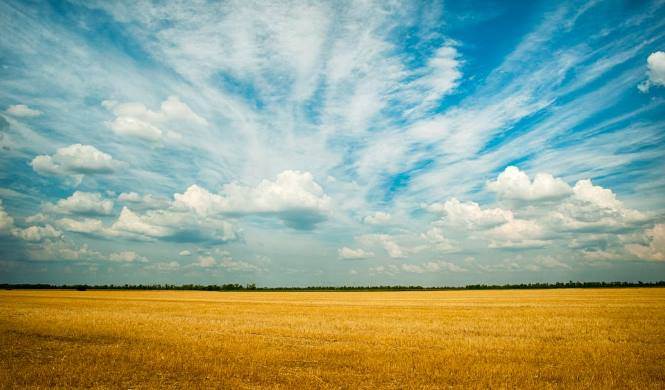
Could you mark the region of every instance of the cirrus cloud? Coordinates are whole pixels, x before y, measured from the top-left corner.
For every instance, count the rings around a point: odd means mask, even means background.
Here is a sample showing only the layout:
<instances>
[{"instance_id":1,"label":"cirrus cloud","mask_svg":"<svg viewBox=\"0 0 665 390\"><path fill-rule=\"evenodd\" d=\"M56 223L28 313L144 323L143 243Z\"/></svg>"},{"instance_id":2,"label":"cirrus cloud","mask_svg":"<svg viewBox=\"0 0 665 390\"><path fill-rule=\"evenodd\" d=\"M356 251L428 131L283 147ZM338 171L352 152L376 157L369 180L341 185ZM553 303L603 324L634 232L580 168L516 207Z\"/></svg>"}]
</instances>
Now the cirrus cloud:
<instances>
[{"instance_id":1,"label":"cirrus cloud","mask_svg":"<svg viewBox=\"0 0 665 390\"><path fill-rule=\"evenodd\" d=\"M25 118L36 117L42 115L42 112L38 110L30 108L30 107L24 104L15 104L17 105L12 105L8 107L5 111L9 115L17 117L27 117Z\"/></svg>"}]
</instances>

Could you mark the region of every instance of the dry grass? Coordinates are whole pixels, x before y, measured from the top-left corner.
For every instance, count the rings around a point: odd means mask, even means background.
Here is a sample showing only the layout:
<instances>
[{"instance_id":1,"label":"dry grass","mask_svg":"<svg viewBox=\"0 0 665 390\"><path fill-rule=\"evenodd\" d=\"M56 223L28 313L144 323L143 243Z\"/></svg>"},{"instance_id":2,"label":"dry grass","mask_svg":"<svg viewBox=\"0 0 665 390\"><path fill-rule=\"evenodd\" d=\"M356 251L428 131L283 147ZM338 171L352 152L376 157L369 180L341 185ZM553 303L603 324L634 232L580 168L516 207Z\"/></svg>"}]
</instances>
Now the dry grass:
<instances>
[{"instance_id":1,"label":"dry grass","mask_svg":"<svg viewBox=\"0 0 665 390\"><path fill-rule=\"evenodd\" d=\"M438 292L258 292L0 291L0 383L4 388L27 387L53 387L152 388L156 387L297 388L346 388L539 387L600 387L663 388L665 384L665 289L635 289Z\"/></svg>"}]
</instances>

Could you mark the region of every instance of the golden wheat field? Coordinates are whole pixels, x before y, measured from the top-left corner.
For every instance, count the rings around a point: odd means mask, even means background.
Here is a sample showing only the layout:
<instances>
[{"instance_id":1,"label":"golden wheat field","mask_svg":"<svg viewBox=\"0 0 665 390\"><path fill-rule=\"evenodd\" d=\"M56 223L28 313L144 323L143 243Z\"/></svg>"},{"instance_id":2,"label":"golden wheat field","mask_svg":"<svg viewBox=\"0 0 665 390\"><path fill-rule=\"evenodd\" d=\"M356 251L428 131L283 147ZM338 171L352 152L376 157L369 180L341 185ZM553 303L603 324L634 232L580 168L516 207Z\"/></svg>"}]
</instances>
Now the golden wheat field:
<instances>
[{"instance_id":1,"label":"golden wheat field","mask_svg":"<svg viewBox=\"0 0 665 390\"><path fill-rule=\"evenodd\" d=\"M0 382L3 388L45 387L130 388L386 388L508 387L661 388L665 386L665 288L635 289L597 289L407 292L199 292L173 291L0 291Z\"/></svg>"}]
</instances>

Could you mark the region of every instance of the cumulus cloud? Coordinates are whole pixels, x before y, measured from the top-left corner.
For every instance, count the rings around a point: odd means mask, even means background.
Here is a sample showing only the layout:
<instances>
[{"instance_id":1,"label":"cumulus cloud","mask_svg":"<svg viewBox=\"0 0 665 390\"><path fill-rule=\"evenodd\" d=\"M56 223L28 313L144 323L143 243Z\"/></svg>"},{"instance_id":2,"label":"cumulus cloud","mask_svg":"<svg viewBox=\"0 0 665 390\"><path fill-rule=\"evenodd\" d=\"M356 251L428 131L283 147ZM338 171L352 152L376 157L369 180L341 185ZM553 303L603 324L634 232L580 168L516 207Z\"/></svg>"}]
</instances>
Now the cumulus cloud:
<instances>
[{"instance_id":1,"label":"cumulus cloud","mask_svg":"<svg viewBox=\"0 0 665 390\"><path fill-rule=\"evenodd\" d=\"M220 194L215 194L197 185L192 185L183 193L174 195L174 204L176 208L192 210L202 216L220 214L241 215L245 214L274 215L283 220L287 226L297 229L306 230L311 229L318 223L324 220L331 207L331 200L309 172L287 170L279 174L275 181L263 180L257 185L253 187L232 183L224 186Z\"/></svg>"},{"instance_id":2,"label":"cumulus cloud","mask_svg":"<svg viewBox=\"0 0 665 390\"><path fill-rule=\"evenodd\" d=\"M159 238L165 237L171 233L171 231L168 227L162 226L151 221L152 220L151 216L142 216L135 213L127 207L123 207L119 216L115 223L112 226L113 230L126 232L148 237Z\"/></svg>"},{"instance_id":3,"label":"cumulus cloud","mask_svg":"<svg viewBox=\"0 0 665 390\"><path fill-rule=\"evenodd\" d=\"M549 222L554 229L562 230L596 232L609 231L616 231L637 228L649 220L649 216L639 211L626 207L611 190L595 185L588 178L577 182L573 188L574 195L562 203L548 215Z\"/></svg>"},{"instance_id":4,"label":"cumulus cloud","mask_svg":"<svg viewBox=\"0 0 665 390\"><path fill-rule=\"evenodd\" d=\"M229 271L242 272L262 272L266 271L265 269L257 266L248 262L240 260L235 260L230 257L225 257L220 260L219 265L223 268Z\"/></svg>"},{"instance_id":5,"label":"cumulus cloud","mask_svg":"<svg viewBox=\"0 0 665 390\"><path fill-rule=\"evenodd\" d=\"M104 258L101 253L89 248L87 244L79 245L63 240L46 240L38 245L29 247L27 251L30 259L37 261L91 261L100 260Z\"/></svg>"},{"instance_id":6,"label":"cumulus cloud","mask_svg":"<svg viewBox=\"0 0 665 390\"><path fill-rule=\"evenodd\" d=\"M390 258L405 258L405 250L399 245L395 242L392 236L385 234L369 234L367 235L358 236L357 240L361 243L365 245L381 245Z\"/></svg>"},{"instance_id":7,"label":"cumulus cloud","mask_svg":"<svg viewBox=\"0 0 665 390\"><path fill-rule=\"evenodd\" d=\"M454 243L443 234L443 229L437 226L432 226L430 229L420 235L420 237L428 242L432 245L435 250L442 252L450 252L454 251L458 249Z\"/></svg>"},{"instance_id":8,"label":"cumulus cloud","mask_svg":"<svg viewBox=\"0 0 665 390\"><path fill-rule=\"evenodd\" d=\"M423 239L433 242L444 237L436 229L443 225L455 229L462 228L471 233L473 238L487 240L489 249L523 249L540 248L552 245L557 241L569 237L569 243L578 241L582 238L581 234L611 233L615 234L636 231L652 220L651 216L625 206L611 190L594 184L588 179L578 180L572 188L562 180L546 173L539 173L532 180L516 167L508 167L493 181L487 183L487 189L496 193L500 199L524 202L531 202L527 208L517 207L513 210L498 208L484 208L473 202L460 202L454 197L443 203L435 203L424 207L429 211L442 215L442 221L436 221L433 229L421 235ZM589 244L583 244L588 249Z\"/></svg>"},{"instance_id":9,"label":"cumulus cloud","mask_svg":"<svg viewBox=\"0 0 665 390\"><path fill-rule=\"evenodd\" d=\"M25 219L26 223L32 224L37 223L42 223L48 221L48 216L43 213L38 213L28 217Z\"/></svg>"},{"instance_id":10,"label":"cumulus cloud","mask_svg":"<svg viewBox=\"0 0 665 390\"><path fill-rule=\"evenodd\" d=\"M651 53L647 59L647 79L638 85L638 89L642 92L648 92L652 86L665 86L665 52L661 51L658 51Z\"/></svg>"},{"instance_id":11,"label":"cumulus cloud","mask_svg":"<svg viewBox=\"0 0 665 390\"><path fill-rule=\"evenodd\" d=\"M369 269L369 273L370 275L379 274L383 274L391 276L393 276L399 273L400 269L397 265L393 264L388 264L390 265L382 265L374 267L370 267Z\"/></svg>"},{"instance_id":12,"label":"cumulus cloud","mask_svg":"<svg viewBox=\"0 0 665 390\"><path fill-rule=\"evenodd\" d=\"M496 227L489 231L488 235L492 238L490 245L491 248L526 248L541 247L548 243L542 239L544 235L544 230L537 222L530 220L516 219L512 219L501 226Z\"/></svg>"},{"instance_id":13,"label":"cumulus cloud","mask_svg":"<svg viewBox=\"0 0 665 390\"><path fill-rule=\"evenodd\" d=\"M234 272L261 272L266 270L248 262L233 259L229 253L225 251L219 259L209 255L199 256L197 261L192 265L203 268L212 268L214 267L223 269Z\"/></svg>"},{"instance_id":14,"label":"cumulus cloud","mask_svg":"<svg viewBox=\"0 0 665 390\"><path fill-rule=\"evenodd\" d=\"M114 232L104 226L103 222L101 220L92 218L85 218L77 220L70 218L63 218L56 221L57 225L64 230L76 233L105 236L115 236Z\"/></svg>"},{"instance_id":15,"label":"cumulus cloud","mask_svg":"<svg viewBox=\"0 0 665 390\"><path fill-rule=\"evenodd\" d=\"M195 264L200 267L204 268L208 268L213 266L217 264L217 262L215 258L211 256L199 256L196 263Z\"/></svg>"},{"instance_id":16,"label":"cumulus cloud","mask_svg":"<svg viewBox=\"0 0 665 390\"><path fill-rule=\"evenodd\" d=\"M8 233L11 232L11 231L14 226L14 220L5 210L1 198L0 200L0 234L4 233Z\"/></svg>"},{"instance_id":17,"label":"cumulus cloud","mask_svg":"<svg viewBox=\"0 0 665 390\"><path fill-rule=\"evenodd\" d=\"M168 262L157 262L148 264L143 268L147 270L152 270L156 271L165 272L175 271L180 269L180 265L179 263L175 261L169 261L171 262L166 261Z\"/></svg>"},{"instance_id":18,"label":"cumulus cloud","mask_svg":"<svg viewBox=\"0 0 665 390\"><path fill-rule=\"evenodd\" d=\"M363 218L363 222L366 224L371 225L382 225L388 223L391 219L391 215L388 213L379 211L372 214L368 215Z\"/></svg>"},{"instance_id":19,"label":"cumulus cloud","mask_svg":"<svg viewBox=\"0 0 665 390\"><path fill-rule=\"evenodd\" d=\"M120 238L149 241L158 240L177 242L201 242L222 243L239 239L240 232L235 225L228 221L213 217L200 217L190 212L170 208L157 210L150 210L144 213L136 212L125 206L113 223L107 225L99 219L89 218L78 219L66 218L59 219L57 223L60 228L73 232L107 238Z\"/></svg>"},{"instance_id":20,"label":"cumulus cloud","mask_svg":"<svg viewBox=\"0 0 665 390\"><path fill-rule=\"evenodd\" d=\"M341 259L350 259L348 260L365 259L374 257L374 253L370 252L371 251L366 251L360 248L354 249L346 247L341 247L343 248L338 249L338 257Z\"/></svg>"},{"instance_id":21,"label":"cumulus cloud","mask_svg":"<svg viewBox=\"0 0 665 390\"><path fill-rule=\"evenodd\" d=\"M224 242L236 240L239 236L239 232L233 224L227 221L212 217L201 217L188 212L171 209L157 210L152 210L139 214L124 206L118 218L111 227L112 231L118 234L129 234L137 238L154 239L160 239L178 242L197 242L201 241Z\"/></svg>"},{"instance_id":22,"label":"cumulus cloud","mask_svg":"<svg viewBox=\"0 0 665 390\"><path fill-rule=\"evenodd\" d=\"M452 225L460 226L470 228L488 228L502 224L513 219L513 215L512 211L498 208L482 209L476 202L460 202L457 198L452 198L443 203L434 203L425 208L431 212L443 214L446 222Z\"/></svg>"},{"instance_id":23,"label":"cumulus cloud","mask_svg":"<svg viewBox=\"0 0 665 390\"><path fill-rule=\"evenodd\" d=\"M122 252L111 253L109 256L109 260L115 262L127 263L138 262L146 262L148 261L146 257L139 255L135 252L131 251L120 251Z\"/></svg>"},{"instance_id":24,"label":"cumulus cloud","mask_svg":"<svg viewBox=\"0 0 665 390\"><path fill-rule=\"evenodd\" d=\"M41 111L31 108L24 104L18 104L14 105L11 105L4 111L8 114L15 117L36 117L41 115L42 113Z\"/></svg>"},{"instance_id":25,"label":"cumulus cloud","mask_svg":"<svg viewBox=\"0 0 665 390\"><path fill-rule=\"evenodd\" d=\"M101 194L96 192L89 192L75 191L69 198L59 200L54 204L48 203L44 205L44 211L53 212L63 214L96 215L110 215L112 212L114 204L112 200L103 198Z\"/></svg>"},{"instance_id":26,"label":"cumulus cloud","mask_svg":"<svg viewBox=\"0 0 665 390\"><path fill-rule=\"evenodd\" d=\"M570 195L573 192L569 185L559 178L554 178L551 174L545 173L537 173L532 182L526 173L513 166L509 166L497 177L496 181L491 181L487 183L488 190L496 193L501 198L510 200L529 201L542 201L562 199Z\"/></svg>"},{"instance_id":27,"label":"cumulus cloud","mask_svg":"<svg viewBox=\"0 0 665 390\"><path fill-rule=\"evenodd\" d=\"M164 208L169 205L169 200L165 198L151 195L152 194L147 194L141 195L135 192L124 192L117 196L118 202L124 203L131 204L133 208L148 209L155 209Z\"/></svg>"},{"instance_id":28,"label":"cumulus cloud","mask_svg":"<svg viewBox=\"0 0 665 390\"><path fill-rule=\"evenodd\" d=\"M122 193L118 196L117 200L120 202L127 202L138 203L143 201L143 197L137 193L135 192L129 192L127 193Z\"/></svg>"},{"instance_id":29,"label":"cumulus cloud","mask_svg":"<svg viewBox=\"0 0 665 390\"><path fill-rule=\"evenodd\" d=\"M52 226L48 224L44 226L30 226L26 228L22 229L15 229L13 234L17 237L30 242L40 242L46 239L56 239L62 237L62 232L61 232Z\"/></svg>"},{"instance_id":30,"label":"cumulus cloud","mask_svg":"<svg viewBox=\"0 0 665 390\"><path fill-rule=\"evenodd\" d=\"M575 198L588 203L593 204L601 208L607 209L618 210L623 207L622 203L617 199L615 194L611 190L598 186L593 185L592 180L585 179L577 182L574 187Z\"/></svg>"},{"instance_id":31,"label":"cumulus cloud","mask_svg":"<svg viewBox=\"0 0 665 390\"><path fill-rule=\"evenodd\" d=\"M131 208L125 205L112 223L107 225L101 219L87 218L80 219L64 218L57 221L58 226L68 231L107 238L125 238L139 240L161 240L177 242L228 242L239 238L240 230L226 218L219 213L217 208L208 211L199 207L195 208L185 207L179 200L170 201L150 195L140 195L134 191L118 195L119 202L131 205ZM48 204L43 207L46 211L72 215L95 216L110 216L113 209L113 201L102 197L100 193L89 193L76 191L73 195L54 204ZM190 190L188 201L194 206L198 200L202 206L207 200L193 197ZM212 197L217 196L204 191L203 193Z\"/></svg>"},{"instance_id":32,"label":"cumulus cloud","mask_svg":"<svg viewBox=\"0 0 665 390\"><path fill-rule=\"evenodd\" d=\"M191 251L187 250L183 250L179 252L179 255L182 256L190 256L192 254Z\"/></svg>"},{"instance_id":33,"label":"cumulus cloud","mask_svg":"<svg viewBox=\"0 0 665 390\"><path fill-rule=\"evenodd\" d=\"M423 263L419 265L417 264L402 264L401 269L406 272L413 273L419 273L419 274L431 272L431 273L440 272L452 272L456 273L461 272L467 272L468 270L453 263L441 260L436 260Z\"/></svg>"},{"instance_id":34,"label":"cumulus cloud","mask_svg":"<svg viewBox=\"0 0 665 390\"><path fill-rule=\"evenodd\" d=\"M145 140L154 141L161 139L162 135L162 130L152 124L130 117L118 117L112 122L108 123L108 125L116 134L137 137Z\"/></svg>"},{"instance_id":35,"label":"cumulus cloud","mask_svg":"<svg viewBox=\"0 0 665 390\"><path fill-rule=\"evenodd\" d=\"M544 255L546 256L541 255L536 258L535 264L544 268L551 269L561 268L564 269L571 269L571 266L563 262L557 258L553 256L549 255Z\"/></svg>"},{"instance_id":36,"label":"cumulus cloud","mask_svg":"<svg viewBox=\"0 0 665 390\"><path fill-rule=\"evenodd\" d=\"M646 260L665 261L665 224L656 224L653 228L648 229L644 232L645 244L629 244L625 246L625 249L639 258Z\"/></svg>"},{"instance_id":37,"label":"cumulus cloud","mask_svg":"<svg viewBox=\"0 0 665 390\"><path fill-rule=\"evenodd\" d=\"M102 152L90 145L74 144L69 146L58 149L54 155L39 155L34 158L31 163L34 171L42 175L48 175L63 176L68 175L82 177L87 174L107 174L112 173L123 164L118 161L113 159L111 155Z\"/></svg>"},{"instance_id":38,"label":"cumulus cloud","mask_svg":"<svg viewBox=\"0 0 665 390\"><path fill-rule=\"evenodd\" d=\"M161 128L177 125L187 124L202 125L206 125L207 121L195 113L188 105L184 103L176 96L171 96L161 104L159 111L152 111L142 104L133 102L127 103L119 103L115 101L109 100L102 102L103 106L113 112L117 116L114 120L106 123L109 128L115 133L119 135L134 137L149 141L158 141L165 135L178 138L179 134L170 130L166 131Z\"/></svg>"}]
</instances>

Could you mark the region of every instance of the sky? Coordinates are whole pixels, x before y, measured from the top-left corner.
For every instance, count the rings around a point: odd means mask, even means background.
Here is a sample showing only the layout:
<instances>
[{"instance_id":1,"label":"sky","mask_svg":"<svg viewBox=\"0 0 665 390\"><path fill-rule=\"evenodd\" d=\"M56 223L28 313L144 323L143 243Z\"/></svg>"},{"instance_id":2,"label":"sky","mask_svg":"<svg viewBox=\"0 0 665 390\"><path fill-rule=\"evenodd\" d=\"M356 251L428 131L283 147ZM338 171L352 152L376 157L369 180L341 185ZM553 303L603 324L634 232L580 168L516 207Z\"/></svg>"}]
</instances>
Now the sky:
<instances>
[{"instance_id":1,"label":"sky","mask_svg":"<svg viewBox=\"0 0 665 390\"><path fill-rule=\"evenodd\" d=\"M351 1L217 1L158 2L110 1L35 2L0 1L0 283L255 283L260 286L367 285L404 284L429 286L560 281L652 281L665 279L665 1Z\"/></svg>"}]
</instances>

